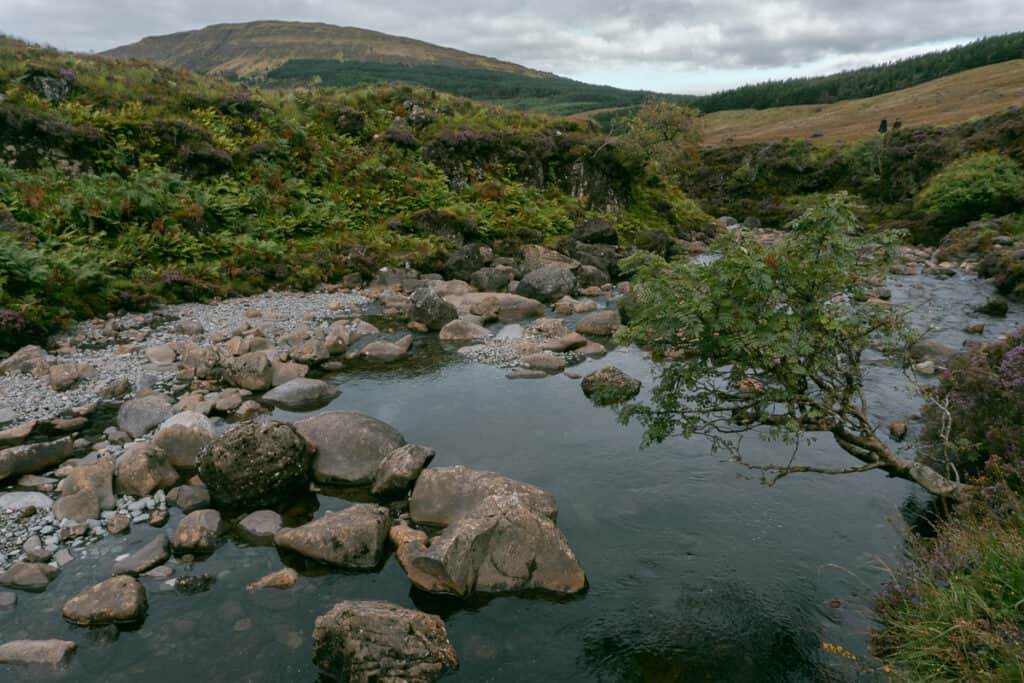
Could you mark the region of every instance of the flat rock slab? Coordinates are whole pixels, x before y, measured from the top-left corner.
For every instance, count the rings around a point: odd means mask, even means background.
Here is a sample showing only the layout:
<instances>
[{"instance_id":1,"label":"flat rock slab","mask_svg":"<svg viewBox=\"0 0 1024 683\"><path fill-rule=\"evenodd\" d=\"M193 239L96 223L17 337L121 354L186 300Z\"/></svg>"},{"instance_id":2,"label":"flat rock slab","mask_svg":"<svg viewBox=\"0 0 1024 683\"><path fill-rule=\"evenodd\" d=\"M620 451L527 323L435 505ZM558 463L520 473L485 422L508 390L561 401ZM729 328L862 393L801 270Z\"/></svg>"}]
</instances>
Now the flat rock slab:
<instances>
[{"instance_id":1,"label":"flat rock slab","mask_svg":"<svg viewBox=\"0 0 1024 683\"><path fill-rule=\"evenodd\" d=\"M296 430L316 451L312 466L313 479L319 483L341 485L368 485L373 482L382 461L395 449L405 444L405 439L398 431L380 420L360 413L348 411L333 411L310 417L295 423Z\"/></svg>"},{"instance_id":2,"label":"flat rock slab","mask_svg":"<svg viewBox=\"0 0 1024 683\"><path fill-rule=\"evenodd\" d=\"M457 656L448 638L444 623L439 617L380 601L344 601L336 604L330 611L316 619L313 635L314 663L333 677L353 683L369 683L379 681L401 681L409 683L431 683L458 666Z\"/></svg>"},{"instance_id":3,"label":"flat rock slab","mask_svg":"<svg viewBox=\"0 0 1024 683\"><path fill-rule=\"evenodd\" d=\"M20 562L14 563L8 570L0 574L0 586L31 592L43 592L59 571L46 563Z\"/></svg>"},{"instance_id":4,"label":"flat rock slab","mask_svg":"<svg viewBox=\"0 0 1024 683\"><path fill-rule=\"evenodd\" d=\"M383 558L390 522L390 515L387 508L371 504L356 504L339 512L327 512L323 517L296 528L281 529L274 537L275 545L320 562L349 569L365 570L377 568Z\"/></svg>"},{"instance_id":5,"label":"flat rock slab","mask_svg":"<svg viewBox=\"0 0 1024 683\"><path fill-rule=\"evenodd\" d=\"M51 639L49 640L22 640L8 642L0 645L0 664L43 668L55 671L64 670L77 647L75 642L63 640Z\"/></svg>"},{"instance_id":6,"label":"flat rock slab","mask_svg":"<svg viewBox=\"0 0 1024 683\"><path fill-rule=\"evenodd\" d=\"M128 576L116 576L84 590L64 604L63 615L66 620L77 625L86 626L96 626L112 624L136 624L145 618L148 606L146 593L141 583L135 578Z\"/></svg>"},{"instance_id":7,"label":"flat rock slab","mask_svg":"<svg viewBox=\"0 0 1024 683\"><path fill-rule=\"evenodd\" d=\"M527 506L553 521L557 519L557 503L552 495L540 488L493 472L472 469L460 465L451 467L427 469L419 477L410 499L410 516L415 523L435 527L446 526L475 510L484 499L496 495L518 495Z\"/></svg>"},{"instance_id":8,"label":"flat rock slab","mask_svg":"<svg viewBox=\"0 0 1024 683\"><path fill-rule=\"evenodd\" d=\"M166 562L170 556L170 543L164 533L160 533L144 546L127 557L114 563L112 571L112 575L124 575L137 576Z\"/></svg>"}]
</instances>

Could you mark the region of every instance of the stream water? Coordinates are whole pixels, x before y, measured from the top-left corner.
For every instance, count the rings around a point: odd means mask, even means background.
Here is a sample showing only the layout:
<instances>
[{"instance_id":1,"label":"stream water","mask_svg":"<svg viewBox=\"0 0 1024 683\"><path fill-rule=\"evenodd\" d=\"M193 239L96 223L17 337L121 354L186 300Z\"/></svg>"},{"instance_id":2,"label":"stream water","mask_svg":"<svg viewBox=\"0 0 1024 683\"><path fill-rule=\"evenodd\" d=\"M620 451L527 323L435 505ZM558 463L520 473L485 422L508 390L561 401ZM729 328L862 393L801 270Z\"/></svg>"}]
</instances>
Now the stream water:
<instances>
[{"instance_id":1,"label":"stream water","mask_svg":"<svg viewBox=\"0 0 1024 683\"><path fill-rule=\"evenodd\" d=\"M435 466L460 464L499 472L551 490L560 504L559 523L587 573L590 587L583 595L563 601L505 597L467 604L415 594L393 556L376 573L306 572L293 590L247 593L246 584L282 566L277 550L227 541L212 557L191 566L176 565L176 574L202 573L218 576L210 591L187 596L148 579L150 610L143 627L111 638L109 632L88 632L65 624L59 614L64 601L83 587L108 577L114 556L141 546L157 531L144 527L126 538L102 541L66 568L44 594L20 594L17 610L0 615L0 639L61 637L78 641L79 649L63 681L316 681L319 675L310 657L313 619L341 599L383 599L442 615L461 665L446 681L805 681L882 680L867 654L871 597L903 554L905 529L927 500L912 485L875 473L844 477L792 476L769 489L718 460L701 440L674 440L642 450L640 427L619 425L611 411L593 406L582 394L578 381L562 375L540 380L507 380L504 370L467 361L439 348L422 352L415 366L345 373L334 378L343 392L327 409L357 409L390 423L411 441L436 448ZM894 301L911 304L918 323L937 325L935 340L959 347L973 307L989 296L990 288L966 276L943 281L922 275L893 282ZM873 410L882 423L914 415L918 408L900 373L877 364L871 368L870 394ZM612 363L651 384L651 364L635 349L621 349L573 369L581 374ZM839 464L846 459L828 438L822 438L800 455L811 462ZM746 449L764 460L789 458L790 449L751 438ZM987 339L1023 323L1024 309L1016 305L1005 320L988 319ZM858 657L856 662L824 651L822 642L838 643ZM345 507L346 501L320 496L321 510ZM2 680L21 680L23 672L1 671ZM173 529L181 515L175 510L167 529ZM295 419L300 415L278 411L278 418Z\"/></svg>"}]
</instances>

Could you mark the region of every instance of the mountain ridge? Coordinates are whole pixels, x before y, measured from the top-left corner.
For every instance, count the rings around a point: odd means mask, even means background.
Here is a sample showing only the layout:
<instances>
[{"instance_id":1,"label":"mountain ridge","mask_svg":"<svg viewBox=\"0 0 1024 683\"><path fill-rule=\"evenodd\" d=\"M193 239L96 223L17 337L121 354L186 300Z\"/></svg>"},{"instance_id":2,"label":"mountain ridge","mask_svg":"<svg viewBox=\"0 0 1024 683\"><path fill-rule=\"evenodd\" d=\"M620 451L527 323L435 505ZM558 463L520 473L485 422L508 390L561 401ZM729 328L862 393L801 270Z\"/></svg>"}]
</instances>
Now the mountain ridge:
<instances>
[{"instance_id":1,"label":"mountain ridge","mask_svg":"<svg viewBox=\"0 0 1024 683\"><path fill-rule=\"evenodd\" d=\"M116 47L99 54L109 57L146 59L203 73L254 79L293 59L328 59L353 62L374 62L398 64L428 64L481 69L551 79L551 74L509 62L419 40L356 27L343 27L325 23L267 20L250 22L216 24L197 29L146 37L132 44Z\"/></svg>"}]
</instances>

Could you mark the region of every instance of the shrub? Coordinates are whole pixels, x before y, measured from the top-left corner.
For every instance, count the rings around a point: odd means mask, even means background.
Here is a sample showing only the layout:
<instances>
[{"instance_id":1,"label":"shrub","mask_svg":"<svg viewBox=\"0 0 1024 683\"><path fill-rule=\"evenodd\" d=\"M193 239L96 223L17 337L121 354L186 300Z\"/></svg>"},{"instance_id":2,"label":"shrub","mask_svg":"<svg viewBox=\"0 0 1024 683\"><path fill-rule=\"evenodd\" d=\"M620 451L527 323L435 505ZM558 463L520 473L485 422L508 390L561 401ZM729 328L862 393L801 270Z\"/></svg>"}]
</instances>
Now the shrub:
<instances>
[{"instance_id":1,"label":"shrub","mask_svg":"<svg viewBox=\"0 0 1024 683\"><path fill-rule=\"evenodd\" d=\"M960 354L953 358L938 385L928 394L928 402L923 412L925 423L921 444L923 458L940 471L956 470L962 478L979 473L989 457L998 456L1013 460L1024 459L1024 328L1000 341Z\"/></svg>"},{"instance_id":2,"label":"shrub","mask_svg":"<svg viewBox=\"0 0 1024 683\"><path fill-rule=\"evenodd\" d=\"M930 223L937 229L932 237L940 237L950 229L966 224L985 215L1001 215L1010 213L1024 206L1024 169L1014 160L995 152L980 152L953 162L932 178L917 198L917 206L928 214Z\"/></svg>"}]
</instances>

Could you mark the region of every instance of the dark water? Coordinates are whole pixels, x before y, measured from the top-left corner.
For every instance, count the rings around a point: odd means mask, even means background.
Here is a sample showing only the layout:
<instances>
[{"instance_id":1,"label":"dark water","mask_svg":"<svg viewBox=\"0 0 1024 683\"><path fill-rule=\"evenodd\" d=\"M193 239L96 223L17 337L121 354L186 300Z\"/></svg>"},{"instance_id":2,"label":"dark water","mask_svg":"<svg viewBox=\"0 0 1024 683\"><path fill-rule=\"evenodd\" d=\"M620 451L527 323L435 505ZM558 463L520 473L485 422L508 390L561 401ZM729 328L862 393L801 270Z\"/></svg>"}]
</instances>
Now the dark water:
<instances>
[{"instance_id":1,"label":"dark water","mask_svg":"<svg viewBox=\"0 0 1024 683\"><path fill-rule=\"evenodd\" d=\"M176 565L176 574L205 573L219 577L210 592L187 597L149 580L150 613L143 627L111 641L63 623L59 611L70 594L108 576L113 557L145 542L155 531L137 531L125 540L103 541L66 568L44 595L20 594L17 610L0 615L1 639L61 637L79 641L80 649L63 681L316 681L318 674L310 659L313 620L341 599L382 599L442 614L462 664L450 681L800 681L881 680L867 653L871 596L886 578L886 567L902 560L905 519L926 500L910 485L875 472L851 477L793 476L770 488L739 476L736 467L719 462L700 440L676 440L641 451L639 428L619 426L612 413L589 404L575 380L562 376L530 381L509 381L504 370L463 361L456 354L438 353L415 368L353 372L336 378L343 393L329 408L360 410L396 426L408 440L437 448L436 466L461 464L500 472L551 490L560 504L559 523L588 574L588 592L563 602L503 597L470 606L415 594L392 556L378 573L352 574L325 570L304 576L293 590L246 593L245 584L282 566L274 548L248 548L229 540L212 557L191 567ZM937 340L959 346L971 306L985 299L989 289L970 279L905 278L896 286L895 299L915 305L915 318L940 325ZM898 373L881 366L872 368L872 407L883 422L912 416L918 408ZM650 383L650 365L638 351L620 350L574 369L581 373L612 363ZM840 464L846 459L825 437L800 454L810 462ZM789 449L749 438L746 450L766 460L789 458ZM1020 306L1008 320L991 322L989 337L1024 321ZM823 651L822 642L839 643L858 657L855 662ZM344 507L344 501L321 496L321 508ZM0 671L2 680L20 680L21 673Z\"/></svg>"}]
</instances>

